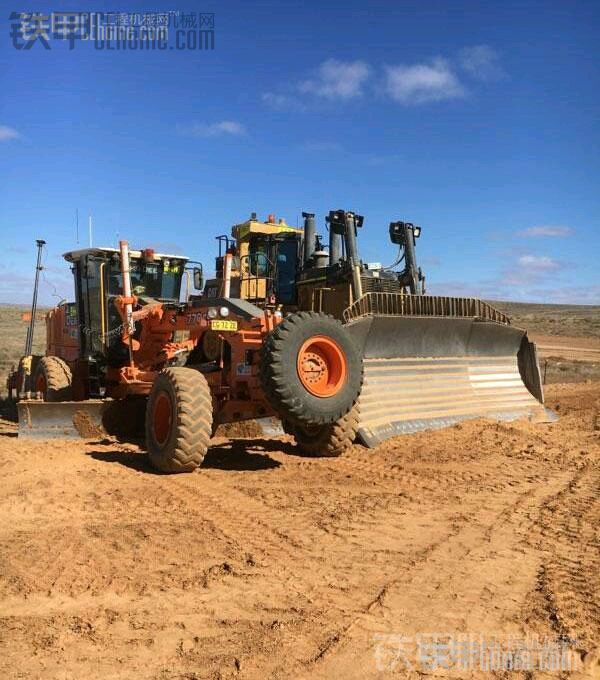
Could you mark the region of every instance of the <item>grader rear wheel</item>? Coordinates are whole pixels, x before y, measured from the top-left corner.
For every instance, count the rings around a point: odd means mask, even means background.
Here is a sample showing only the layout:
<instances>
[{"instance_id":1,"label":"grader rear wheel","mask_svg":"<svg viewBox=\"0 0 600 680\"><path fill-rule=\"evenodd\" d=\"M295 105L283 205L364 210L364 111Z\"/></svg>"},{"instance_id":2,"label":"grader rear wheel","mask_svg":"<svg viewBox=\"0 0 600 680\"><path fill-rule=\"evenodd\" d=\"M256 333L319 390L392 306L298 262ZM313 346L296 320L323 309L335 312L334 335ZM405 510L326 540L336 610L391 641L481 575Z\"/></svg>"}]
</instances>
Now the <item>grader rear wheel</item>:
<instances>
[{"instance_id":1,"label":"grader rear wheel","mask_svg":"<svg viewBox=\"0 0 600 680\"><path fill-rule=\"evenodd\" d=\"M153 385L146 408L146 445L152 465L160 471L168 473L191 472L201 464L207 451L212 429L212 400L209 387L203 375L194 369L179 367L164 369L157 377Z\"/></svg>"},{"instance_id":2,"label":"grader rear wheel","mask_svg":"<svg viewBox=\"0 0 600 680\"><path fill-rule=\"evenodd\" d=\"M71 399L71 392L72 375L69 367L64 360L55 356L46 356L41 358L37 365L33 378L33 391L41 393L43 397L44 401L54 402L67 401Z\"/></svg>"}]
</instances>

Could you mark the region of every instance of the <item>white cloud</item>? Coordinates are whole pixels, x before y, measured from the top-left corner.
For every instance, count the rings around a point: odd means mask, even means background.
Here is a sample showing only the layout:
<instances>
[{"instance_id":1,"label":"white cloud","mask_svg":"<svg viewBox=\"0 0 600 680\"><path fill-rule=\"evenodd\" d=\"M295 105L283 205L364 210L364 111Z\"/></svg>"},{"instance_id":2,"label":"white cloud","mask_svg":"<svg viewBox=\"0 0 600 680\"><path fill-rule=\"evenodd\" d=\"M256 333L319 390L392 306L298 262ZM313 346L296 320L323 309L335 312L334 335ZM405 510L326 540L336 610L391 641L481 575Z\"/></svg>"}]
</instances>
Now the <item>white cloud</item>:
<instances>
[{"instance_id":1,"label":"white cloud","mask_svg":"<svg viewBox=\"0 0 600 680\"><path fill-rule=\"evenodd\" d=\"M6 126L0 125L0 142L7 141L19 138L20 136L19 132L13 128Z\"/></svg>"},{"instance_id":2,"label":"white cloud","mask_svg":"<svg viewBox=\"0 0 600 680\"><path fill-rule=\"evenodd\" d=\"M370 75L371 70L368 64L362 61L344 62L333 59L329 59L321 64L318 68L315 77L302 81L298 86L298 90L303 93L310 93L328 99L351 99L363 95L363 87Z\"/></svg>"},{"instance_id":3,"label":"white cloud","mask_svg":"<svg viewBox=\"0 0 600 680\"><path fill-rule=\"evenodd\" d=\"M225 135L240 136L246 134L246 127L240 123L235 121L224 120L213 123L197 123L185 128L180 128L180 131L194 137L212 137Z\"/></svg>"},{"instance_id":4,"label":"white cloud","mask_svg":"<svg viewBox=\"0 0 600 680\"><path fill-rule=\"evenodd\" d=\"M459 54L459 61L461 66L468 75L478 80L484 81L497 80L507 75L500 65L498 55L489 45L479 45L462 49Z\"/></svg>"},{"instance_id":5,"label":"white cloud","mask_svg":"<svg viewBox=\"0 0 600 680\"><path fill-rule=\"evenodd\" d=\"M535 226L525 229L519 233L521 236L532 237L565 237L574 233L574 230L570 226L556 225L541 225L539 226Z\"/></svg>"},{"instance_id":6,"label":"white cloud","mask_svg":"<svg viewBox=\"0 0 600 680\"><path fill-rule=\"evenodd\" d=\"M391 66L386 67L386 79L385 88L388 95L393 99L403 104L419 104L456 98L464 96L466 91L456 75L452 70L448 61L439 58L427 63Z\"/></svg>"},{"instance_id":7,"label":"white cloud","mask_svg":"<svg viewBox=\"0 0 600 680\"><path fill-rule=\"evenodd\" d=\"M527 286L533 284L538 284L549 279L555 279L560 274L559 270L563 269L563 264L548 256L544 255L539 255L525 254L518 257L511 266L507 267L504 271L501 278L502 284L512 286Z\"/></svg>"},{"instance_id":8,"label":"white cloud","mask_svg":"<svg viewBox=\"0 0 600 680\"><path fill-rule=\"evenodd\" d=\"M449 100L463 97L468 93L461 76L466 75L476 80L483 81L498 80L506 75L500 64L498 55L489 45L478 45L461 49L456 58L448 59L440 57L412 64L402 64L374 67L363 60L345 61L332 58L321 63L310 77L295 83L289 83L278 91L266 91L261 96L262 101L269 106L282 109L291 107L303 110L307 104L297 95L308 94L318 98L332 100L349 100L362 96L366 88L373 80L372 74L383 71L383 90L391 99L406 105Z\"/></svg>"},{"instance_id":9,"label":"white cloud","mask_svg":"<svg viewBox=\"0 0 600 680\"><path fill-rule=\"evenodd\" d=\"M536 272L543 272L555 270L560 268L560 264L555 260L547 256L523 255L518 258L518 262L519 266L523 267Z\"/></svg>"}]
</instances>

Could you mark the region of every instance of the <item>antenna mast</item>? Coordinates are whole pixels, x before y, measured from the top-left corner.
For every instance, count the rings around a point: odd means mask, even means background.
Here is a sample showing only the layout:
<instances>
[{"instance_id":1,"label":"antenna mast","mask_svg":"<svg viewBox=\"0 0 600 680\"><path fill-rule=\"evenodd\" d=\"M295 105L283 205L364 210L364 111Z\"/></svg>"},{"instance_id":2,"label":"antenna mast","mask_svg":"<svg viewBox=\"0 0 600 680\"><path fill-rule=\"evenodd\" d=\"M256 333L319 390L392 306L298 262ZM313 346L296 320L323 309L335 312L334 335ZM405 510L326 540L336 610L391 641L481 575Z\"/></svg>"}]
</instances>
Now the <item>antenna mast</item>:
<instances>
[{"instance_id":1,"label":"antenna mast","mask_svg":"<svg viewBox=\"0 0 600 680\"><path fill-rule=\"evenodd\" d=\"M31 311L31 316L26 340L25 351L25 356L31 355L35 323L35 319L37 307L37 302L39 282L39 273L43 268L41 264L42 249L46 242L43 240L37 240L36 242L38 248L36 270L34 287Z\"/></svg>"}]
</instances>

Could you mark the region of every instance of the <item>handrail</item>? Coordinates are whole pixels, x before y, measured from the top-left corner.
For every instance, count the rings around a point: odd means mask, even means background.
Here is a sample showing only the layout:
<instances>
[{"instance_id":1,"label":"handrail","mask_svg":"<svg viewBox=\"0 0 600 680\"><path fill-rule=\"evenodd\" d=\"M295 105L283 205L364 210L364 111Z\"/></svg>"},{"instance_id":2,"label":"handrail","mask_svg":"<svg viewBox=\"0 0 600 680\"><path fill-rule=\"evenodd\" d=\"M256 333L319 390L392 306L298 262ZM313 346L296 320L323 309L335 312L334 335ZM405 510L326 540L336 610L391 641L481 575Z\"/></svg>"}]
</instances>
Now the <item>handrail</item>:
<instances>
[{"instance_id":1,"label":"handrail","mask_svg":"<svg viewBox=\"0 0 600 680\"><path fill-rule=\"evenodd\" d=\"M482 319L508 325L510 321L509 317L482 300L475 298L467 298L444 296L417 295L398 293L370 292L365 294L343 311L343 318L345 323L367 316L406 316L469 318Z\"/></svg>"}]
</instances>

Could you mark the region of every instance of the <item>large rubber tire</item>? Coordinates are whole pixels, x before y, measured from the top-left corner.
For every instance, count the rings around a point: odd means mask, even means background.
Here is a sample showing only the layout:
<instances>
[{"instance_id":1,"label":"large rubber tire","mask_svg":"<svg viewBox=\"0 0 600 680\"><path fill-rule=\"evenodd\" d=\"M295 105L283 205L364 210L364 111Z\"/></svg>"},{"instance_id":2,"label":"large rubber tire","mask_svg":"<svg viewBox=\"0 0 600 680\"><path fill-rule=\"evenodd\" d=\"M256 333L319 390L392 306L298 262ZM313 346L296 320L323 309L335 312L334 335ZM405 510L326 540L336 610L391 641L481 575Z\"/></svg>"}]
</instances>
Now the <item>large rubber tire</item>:
<instances>
[{"instance_id":1,"label":"large rubber tire","mask_svg":"<svg viewBox=\"0 0 600 680\"><path fill-rule=\"evenodd\" d=\"M146 407L146 445L151 463L157 470L167 473L191 472L201 464L208 449L212 426L212 399L209 386L203 375L194 369L182 367L170 367L160 372L154 382Z\"/></svg>"},{"instance_id":2,"label":"large rubber tire","mask_svg":"<svg viewBox=\"0 0 600 680\"><path fill-rule=\"evenodd\" d=\"M59 357L53 356L44 356L38 361L33 377L32 392L41 392L45 401L52 402L68 401L72 399L72 375L71 370L67 363Z\"/></svg>"},{"instance_id":3,"label":"large rubber tire","mask_svg":"<svg viewBox=\"0 0 600 680\"><path fill-rule=\"evenodd\" d=\"M359 424L358 406L354 406L351 411L334 423L320 426L307 426L284 423L283 428L285 432L293 436L298 447L304 454L315 457L337 457L343 454L353 443L356 438Z\"/></svg>"},{"instance_id":4,"label":"large rubber tire","mask_svg":"<svg viewBox=\"0 0 600 680\"><path fill-rule=\"evenodd\" d=\"M362 357L353 340L339 321L326 314L314 312L298 312L287 317L266 337L261 353L260 380L267 399L282 419L294 424L307 426L324 425L335 423L352 409L359 396L363 379ZM310 392L300 376L298 358L301 351L312 338L324 338L334 343L344 362L344 377L331 395L321 397Z\"/></svg>"}]
</instances>

